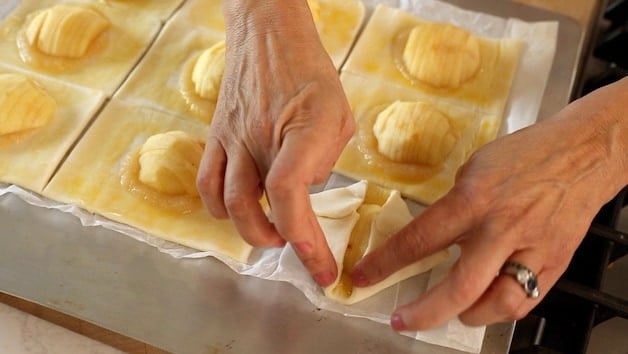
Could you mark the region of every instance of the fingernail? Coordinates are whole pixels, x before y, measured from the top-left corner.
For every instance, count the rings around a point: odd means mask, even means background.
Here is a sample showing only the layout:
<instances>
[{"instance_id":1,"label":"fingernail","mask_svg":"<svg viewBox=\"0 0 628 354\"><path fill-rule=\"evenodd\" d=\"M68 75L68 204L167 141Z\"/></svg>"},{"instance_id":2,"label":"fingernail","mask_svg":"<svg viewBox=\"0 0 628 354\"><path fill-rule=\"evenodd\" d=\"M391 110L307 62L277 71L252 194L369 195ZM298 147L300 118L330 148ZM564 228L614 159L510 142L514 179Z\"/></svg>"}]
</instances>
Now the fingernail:
<instances>
[{"instance_id":1,"label":"fingernail","mask_svg":"<svg viewBox=\"0 0 628 354\"><path fill-rule=\"evenodd\" d=\"M313 249L312 245L308 242L297 242L299 243L294 243L293 246L300 255L304 255L309 254L311 253Z\"/></svg>"},{"instance_id":2,"label":"fingernail","mask_svg":"<svg viewBox=\"0 0 628 354\"><path fill-rule=\"evenodd\" d=\"M407 330L407 327L402 317L399 313L394 313L391 317L391 322L390 322L392 329L399 332L399 331L403 331Z\"/></svg>"},{"instance_id":3,"label":"fingernail","mask_svg":"<svg viewBox=\"0 0 628 354\"><path fill-rule=\"evenodd\" d=\"M328 286L334 282L335 278L334 274L330 272L320 272L322 273L315 274L313 277L315 281L319 286L324 287Z\"/></svg>"},{"instance_id":4,"label":"fingernail","mask_svg":"<svg viewBox=\"0 0 628 354\"><path fill-rule=\"evenodd\" d=\"M351 278L354 285L360 287L364 287L369 285L369 281L364 274L360 269L354 269L351 273Z\"/></svg>"}]
</instances>

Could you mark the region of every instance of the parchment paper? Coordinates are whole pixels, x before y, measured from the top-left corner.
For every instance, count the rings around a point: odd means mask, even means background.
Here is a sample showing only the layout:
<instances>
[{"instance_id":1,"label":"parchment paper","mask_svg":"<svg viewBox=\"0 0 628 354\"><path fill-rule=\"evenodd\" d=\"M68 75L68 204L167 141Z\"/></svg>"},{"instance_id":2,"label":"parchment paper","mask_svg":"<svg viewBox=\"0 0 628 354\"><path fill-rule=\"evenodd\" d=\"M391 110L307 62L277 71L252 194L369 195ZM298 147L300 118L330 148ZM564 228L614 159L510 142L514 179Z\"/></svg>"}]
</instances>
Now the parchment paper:
<instances>
[{"instance_id":1,"label":"parchment paper","mask_svg":"<svg viewBox=\"0 0 628 354\"><path fill-rule=\"evenodd\" d=\"M365 318L388 325L390 314L394 308L411 300L444 277L459 253L453 248L451 260L433 270L398 284L363 302L350 306L340 305L325 298L289 246L283 249L256 249L247 264L238 263L222 255L211 252L201 252L162 240L132 227L114 222L71 205L60 204L19 187L0 183L0 196L9 193L16 194L30 204L41 207L57 209L74 215L79 218L84 226L102 226L149 244L174 257L185 258L216 257L238 273L272 280L289 282L300 290L317 307L355 317ZM407 0L403 1L387 0L364 0L369 15L378 3L400 8L426 20L448 22L462 26L479 35L495 38L515 38L521 40L525 46L506 109L505 119L499 136L507 134L534 123L536 120L555 52L558 22L541 22L531 23L511 18L501 18L486 14L463 10L451 5L433 0ZM415 339L468 352L477 353L481 350L485 327L468 327L454 319L431 331L403 333ZM332 176L324 189L346 185L351 182L342 177ZM10 1L0 5L0 19L20 1ZM414 214L421 212L422 206L410 205Z\"/></svg>"}]
</instances>

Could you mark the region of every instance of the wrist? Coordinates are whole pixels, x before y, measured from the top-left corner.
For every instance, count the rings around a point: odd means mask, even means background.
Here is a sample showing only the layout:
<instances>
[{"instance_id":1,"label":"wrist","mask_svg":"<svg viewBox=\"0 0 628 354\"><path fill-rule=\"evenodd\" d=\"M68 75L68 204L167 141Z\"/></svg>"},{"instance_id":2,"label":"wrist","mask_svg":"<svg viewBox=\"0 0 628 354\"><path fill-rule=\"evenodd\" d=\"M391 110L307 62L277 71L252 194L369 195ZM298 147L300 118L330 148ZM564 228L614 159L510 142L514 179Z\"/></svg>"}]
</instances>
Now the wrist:
<instances>
[{"instance_id":1,"label":"wrist","mask_svg":"<svg viewBox=\"0 0 628 354\"><path fill-rule=\"evenodd\" d=\"M266 67L266 73L282 71L284 77L291 77L298 82L302 83L319 80L323 77L328 77L332 73L337 75L335 68L320 39L306 0L230 0L225 2L226 48L227 62L240 63L248 62L257 64L258 68Z\"/></svg>"},{"instance_id":2,"label":"wrist","mask_svg":"<svg viewBox=\"0 0 628 354\"><path fill-rule=\"evenodd\" d=\"M573 102L557 116L558 120L562 120L561 124L570 125L580 135L581 139L577 139L590 145L589 149L590 155L582 158L589 159L591 165L596 165L597 182L606 187L602 197L607 200L615 196L628 182L628 123L628 77L624 79L595 91Z\"/></svg>"},{"instance_id":3,"label":"wrist","mask_svg":"<svg viewBox=\"0 0 628 354\"><path fill-rule=\"evenodd\" d=\"M291 35L292 37L305 36L305 40L317 31L314 24L310 10L306 0L231 0L225 2L224 13L227 35L234 34L241 40L247 40L251 37L264 36L270 34L274 35L283 33Z\"/></svg>"},{"instance_id":4,"label":"wrist","mask_svg":"<svg viewBox=\"0 0 628 354\"><path fill-rule=\"evenodd\" d=\"M596 117L600 128L601 139L608 154L607 163L607 167L611 174L617 181L617 191L628 184L628 138L628 97L628 77L601 89L596 92L604 101Z\"/></svg>"}]
</instances>

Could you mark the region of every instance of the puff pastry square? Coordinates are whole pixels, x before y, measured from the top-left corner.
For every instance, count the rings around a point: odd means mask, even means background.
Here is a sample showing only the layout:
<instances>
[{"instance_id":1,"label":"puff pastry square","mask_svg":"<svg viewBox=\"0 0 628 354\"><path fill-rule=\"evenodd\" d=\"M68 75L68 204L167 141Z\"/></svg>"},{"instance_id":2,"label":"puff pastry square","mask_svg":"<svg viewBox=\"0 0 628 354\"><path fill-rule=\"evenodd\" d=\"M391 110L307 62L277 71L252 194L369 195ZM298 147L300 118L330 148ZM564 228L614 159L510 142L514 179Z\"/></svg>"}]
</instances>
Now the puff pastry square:
<instances>
[{"instance_id":1,"label":"puff pastry square","mask_svg":"<svg viewBox=\"0 0 628 354\"><path fill-rule=\"evenodd\" d=\"M225 26L223 12L223 2L219 0L194 0L186 2L167 23L153 46L115 96L140 105L148 106L187 118L197 119L209 123L214 113L215 102L199 97L190 88L190 77L195 61L203 51L225 38ZM356 37L364 17L364 7L362 3L354 0L348 1L320 0L320 11L317 26L322 42L338 69L342 65Z\"/></svg>"},{"instance_id":2,"label":"puff pastry square","mask_svg":"<svg viewBox=\"0 0 628 354\"><path fill-rule=\"evenodd\" d=\"M495 117L459 106L405 87L372 77L343 72L340 77L356 121L356 132L344 149L334 167L334 171L357 180L365 179L385 187L398 190L405 196L425 204L430 204L443 195L454 185L456 171L466 160L473 151L481 130L482 123L494 121ZM371 132L373 122L377 115L389 105L398 100L403 101L430 103L449 118L457 133L458 137L453 149L441 165L424 169L420 166L415 169L407 169L382 156L377 156L377 152L365 142ZM372 159L369 155L375 155ZM398 173L392 173L398 169Z\"/></svg>"},{"instance_id":3,"label":"puff pastry square","mask_svg":"<svg viewBox=\"0 0 628 354\"><path fill-rule=\"evenodd\" d=\"M22 137L15 139L0 136L0 181L12 183L36 192L41 192L63 159L102 104L105 98L102 93L61 82L42 76L17 70L0 64L0 74L12 73L26 76L33 82L41 87L56 103L56 111L49 123Z\"/></svg>"},{"instance_id":4,"label":"puff pastry square","mask_svg":"<svg viewBox=\"0 0 628 354\"><path fill-rule=\"evenodd\" d=\"M187 204L185 209L175 209L164 203L159 203L138 193L122 180L135 154L148 138L156 134L172 131L182 131L200 140L204 140L207 134L208 126L199 122L177 118L148 108L137 107L113 98L80 141L43 192L45 196L61 202L73 204L121 223L127 224L169 241L203 251L214 251L245 263L253 247L244 242L237 232L231 221L213 219L203 206L199 197Z\"/></svg>"},{"instance_id":5,"label":"puff pastry square","mask_svg":"<svg viewBox=\"0 0 628 354\"><path fill-rule=\"evenodd\" d=\"M517 68L522 46L522 42L512 39L494 39L479 37L480 66L476 75L456 89L438 88L413 79L403 72L403 52L410 30L417 26L425 26L428 22L415 17L401 10L379 5L372 15L344 66L343 71L377 77L397 85L445 100L455 104L462 105L501 117L508 99L510 88Z\"/></svg>"},{"instance_id":6,"label":"puff pastry square","mask_svg":"<svg viewBox=\"0 0 628 354\"><path fill-rule=\"evenodd\" d=\"M170 17L173 13L185 0L161 0L157 1L153 0L99 0L104 4L111 7L123 9L129 13L138 14L148 14L155 17L160 20L164 21Z\"/></svg>"},{"instance_id":7,"label":"puff pastry square","mask_svg":"<svg viewBox=\"0 0 628 354\"><path fill-rule=\"evenodd\" d=\"M360 1L352 0L319 0L320 7L319 18L316 24L322 44L330 56L336 68L340 69L356 39L365 17L365 10L364 6Z\"/></svg>"},{"instance_id":8,"label":"puff pastry square","mask_svg":"<svg viewBox=\"0 0 628 354\"><path fill-rule=\"evenodd\" d=\"M337 68L341 67L356 38L365 18L365 8L361 1L353 0L318 0L319 6L318 19L316 24L321 41ZM225 25L223 13L223 0L191 0L182 9L186 14L186 20L191 26L203 25L210 29L225 33ZM184 10L187 6L188 10Z\"/></svg>"},{"instance_id":9,"label":"puff pastry square","mask_svg":"<svg viewBox=\"0 0 628 354\"><path fill-rule=\"evenodd\" d=\"M26 70L46 75L81 86L104 91L109 97L115 91L133 68L152 41L161 27L161 22L156 16L131 14L127 8L109 6L103 2L85 1L25 0L20 3L4 20L0 25L0 62ZM18 47L25 48L25 30L37 14L60 3L87 7L101 14L109 23L109 27L93 41L84 57L74 59L54 57L35 51L28 52Z\"/></svg>"},{"instance_id":10,"label":"puff pastry square","mask_svg":"<svg viewBox=\"0 0 628 354\"><path fill-rule=\"evenodd\" d=\"M209 123L214 114L215 102L197 96L190 81L194 64L201 52L218 42L225 39L222 11L222 2L214 0L197 0L188 2L169 20L153 45L116 94L117 98L131 102L137 105L149 107L180 116Z\"/></svg>"}]
</instances>

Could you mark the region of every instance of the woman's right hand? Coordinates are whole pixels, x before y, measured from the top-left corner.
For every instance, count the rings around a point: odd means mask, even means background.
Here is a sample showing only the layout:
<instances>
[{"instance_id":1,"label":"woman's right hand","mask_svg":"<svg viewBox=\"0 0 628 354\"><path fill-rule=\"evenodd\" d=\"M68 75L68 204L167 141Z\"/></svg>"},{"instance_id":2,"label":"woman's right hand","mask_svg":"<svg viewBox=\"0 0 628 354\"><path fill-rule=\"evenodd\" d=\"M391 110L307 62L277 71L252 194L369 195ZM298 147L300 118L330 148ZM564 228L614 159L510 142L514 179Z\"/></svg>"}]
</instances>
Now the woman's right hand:
<instances>
[{"instance_id":1,"label":"woman's right hand","mask_svg":"<svg viewBox=\"0 0 628 354\"><path fill-rule=\"evenodd\" d=\"M332 283L337 275L336 265L310 204L309 197L309 186L325 181L340 153L354 132L354 120L336 70L321 43L305 0L230 0L225 2L225 16L227 29L226 48L226 65L219 96L197 181L198 187L205 205L215 217L232 219L238 231L247 242L255 246L281 246L289 242L317 283L322 286ZM268 219L259 202L264 192L271 206L272 221Z\"/></svg>"}]
</instances>

